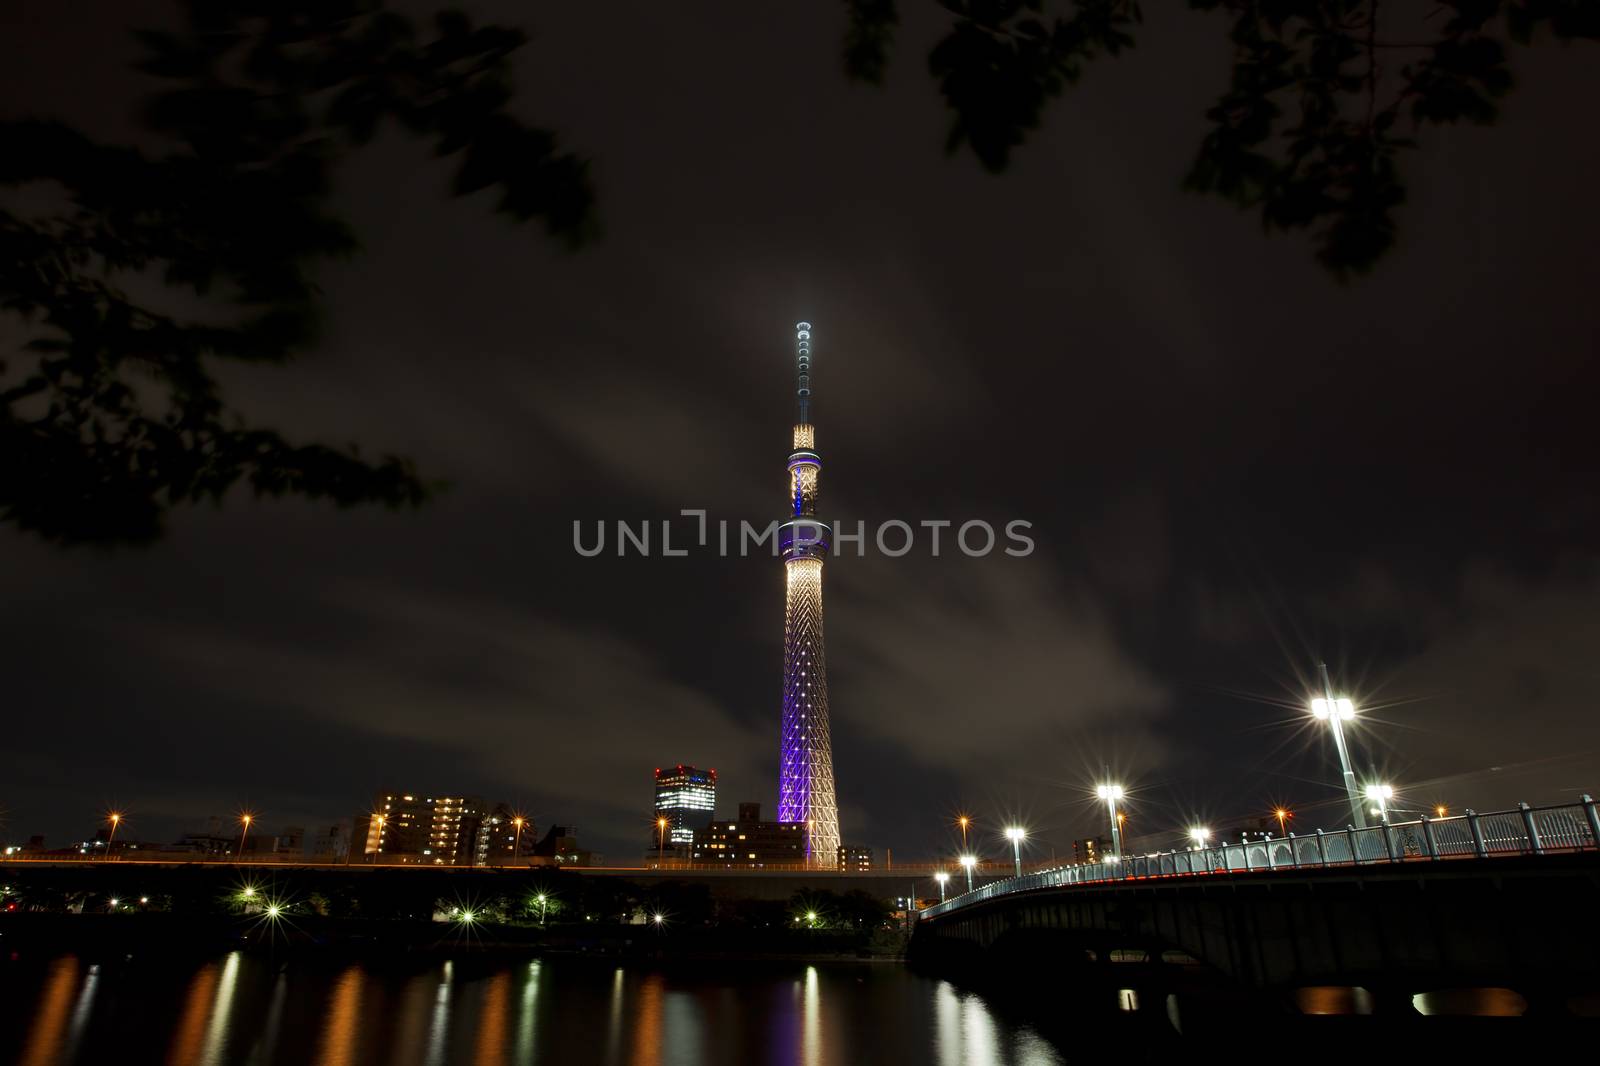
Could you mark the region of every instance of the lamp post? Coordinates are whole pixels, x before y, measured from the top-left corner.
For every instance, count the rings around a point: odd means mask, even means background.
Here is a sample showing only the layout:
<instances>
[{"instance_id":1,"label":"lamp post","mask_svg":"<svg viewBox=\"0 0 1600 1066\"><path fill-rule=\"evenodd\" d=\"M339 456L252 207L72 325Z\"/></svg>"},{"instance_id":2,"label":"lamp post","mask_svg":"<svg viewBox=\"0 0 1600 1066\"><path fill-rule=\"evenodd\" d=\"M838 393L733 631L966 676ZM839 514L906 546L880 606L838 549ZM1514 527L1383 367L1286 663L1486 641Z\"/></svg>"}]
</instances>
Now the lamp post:
<instances>
[{"instance_id":1,"label":"lamp post","mask_svg":"<svg viewBox=\"0 0 1600 1066\"><path fill-rule=\"evenodd\" d=\"M1286 821L1290 814L1285 808L1279 807L1275 809L1274 814L1280 825L1280 836L1286 836Z\"/></svg>"},{"instance_id":2,"label":"lamp post","mask_svg":"<svg viewBox=\"0 0 1600 1066\"><path fill-rule=\"evenodd\" d=\"M1335 698L1326 664L1318 663L1325 696L1313 699L1311 708L1314 716L1320 720L1327 720L1330 724L1341 766L1341 771L1354 825L1358 828L1366 828L1365 813L1352 768L1347 743L1343 729L1343 722L1354 720L1355 713L1352 701L1347 698Z\"/></svg>"},{"instance_id":3,"label":"lamp post","mask_svg":"<svg viewBox=\"0 0 1600 1066\"><path fill-rule=\"evenodd\" d=\"M970 854L962 854L959 859L960 863L965 869L969 894L973 889L973 870L977 861L976 857Z\"/></svg>"},{"instance_id":4,"label":"lamp post","mask_svg":"<svg viewBox=\"0 0 1600 1066\"><path fill-rule=\"evenodd\" d=\"M119 824L122 819L122 815L118 812L111 812L108 816L111 828L108 836L106 858L110 858L114 844L114 840Z\"/></svg>"},{"instance_id":5,"label":"lamp post","mask_svg":"<svg viewBox=\"0 0 1600 1066\"><path fill-rule=\"evenodd\" d=\"M520 836L525 820L520 816L513 817L513 823L515 831L514 836L513 856L514 860L520 860Z\"/></svg>"},{"instance_id":6,"label":"lamp post","mask_svg":"<svg viewBox=\"0 0 1600 1066\"><path fill-rule=\"evenodd\" d=\"M241 834L238 846L236 852L236 861L242 861L242 851L249 828L253 820L253 816L249 813L244 813L241 817Z\"/></svg>"},{"instance_id":7,"label":"lamp post","mask_svg":"<svg viewBox=\"0 0 1600 1066\"><path fill-rule=\"evenodd\" d=\"M1125 794L1122 786L1111 784L1104 784L1097 786L1097 796L1107 802L1112 835L1113 855L1120 857L1122 849L1121 821L1117 810L1117 802L1123 798Z\"/></svg>"},{"instance_id":8,"label":"lamp post","mask_svg":"<svg viewBox=\"0 0 1600 1066\"><path fill-rule=\"evenodd\" d=\"M1378 783L1368 786L1365 791L1366 798L1377 803L1377 813L1381 822L1387 822L1388 818L1387 811L1387 801L1393 797L1394 791L1390 785Z\"/></svg>"},{"instance_id":9,"label":"lamp post","mask_svg":"<svg viewBox=\"0 0 1600 1066\"><path fill-rule=\"evenodd\" d=\"M1013 843L1014 859L1014 868L1015 876L1020 878L1022 874L1020 860L1020 843L1025 837L1025 829L1013 826L1005 828L1005 836Z\"/></svg>"},{"instance_id":10,"label":"lamp post","mask_svg":"<svg viewBox=\"0 0 1600 1066\"><path fill-rule=\"evenodd\" d=\"M383 836L386 818L383 814L377 814L373 816L376 823L378 832L377 836L376 847L369 859L369 863L373 864L377 864L377 859L382 852L383 846ZM352 840L351 847L353 849L354 842Z\"/></svg>"},{"instance_id":11,"label":"lamp post","mask_svg":"<svg viewBox=\"0 0 1600 1066\"><path fill-rule=\"evenodd\" d=\"M942 870L935 873L935 879L939 887L940 901L943 904L946 900L946 888L949 878L949 874Z\"/></svg>"},{"instance_id":12,"label":"lamp post","mask_svg":"<svg viewBox=\"0 0 1600 1066\"><path fill-rule=\"evenodd\" d=\"M1196 826L1189 829L1189 836L1193 843L1192 851L1204 852L1209 838L1211 834L1208 828ZM1204 858L1208 872L1211 864L1209 858ZM1194 873L1194 859L1190 861L1190 872Z\"/></svg>"},{"instance_id":13,"label":"lamp post","mask_svg":"<svg viewBox=\"0 0 1600 1066\"><path fill-rule=\"evenodd\" d=\"M971 820L969 816L962 814L958 819L958 823L961 830L962 838L962 851L966 853L968 846L968 830Z\"/></svg>"},{"instance_id":14,"label":"lamp post","mask_svg":"<svg viewBox=\"0 0 1600 1066\"><path fill-rule=\"evenodd\" d=\"M657 821L658 835L658 868L664 867L664 839L668 821L666 817L659 817Z\"/></svg>"}]
</instances>

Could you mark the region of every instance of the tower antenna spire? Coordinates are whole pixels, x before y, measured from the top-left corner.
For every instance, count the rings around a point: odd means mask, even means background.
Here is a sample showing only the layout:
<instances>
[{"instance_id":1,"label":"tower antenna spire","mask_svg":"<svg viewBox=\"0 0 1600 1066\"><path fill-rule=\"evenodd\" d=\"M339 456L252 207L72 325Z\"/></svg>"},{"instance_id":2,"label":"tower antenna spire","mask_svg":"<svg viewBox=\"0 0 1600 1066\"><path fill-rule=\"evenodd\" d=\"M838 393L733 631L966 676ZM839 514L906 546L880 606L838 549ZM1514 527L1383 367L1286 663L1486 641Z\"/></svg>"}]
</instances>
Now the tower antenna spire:
<instances>
[{"instance_id":1,"label":"tower antenna spire","mask_svg":"<svg viewBox=\"0 0 1600 1066\"><path fill-rule=\"evenodd\" d=\"M809 423L811 352L811 323L802 320L795 326L797 347L796 358L797 380L796 394L798 409L798 421L803 424Z\"/></svg>"}]
</instances>

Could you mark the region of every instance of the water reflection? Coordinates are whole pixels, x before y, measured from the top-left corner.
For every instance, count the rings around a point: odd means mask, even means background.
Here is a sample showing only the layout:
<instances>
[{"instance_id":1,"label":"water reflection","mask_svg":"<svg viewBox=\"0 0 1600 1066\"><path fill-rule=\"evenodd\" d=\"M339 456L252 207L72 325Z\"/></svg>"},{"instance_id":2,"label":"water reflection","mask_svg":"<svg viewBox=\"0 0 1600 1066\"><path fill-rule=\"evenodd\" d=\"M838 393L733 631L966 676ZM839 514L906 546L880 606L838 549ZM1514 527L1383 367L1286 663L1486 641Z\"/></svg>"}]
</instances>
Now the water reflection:
<instances>
[{"instance_id":1,"label":"water reflection","mask_svg":"<svg viewBox=\"0 0 1600 1066\"><path fill-rule=\"evenodd\" d=\"M659 1066L660 1050L661 1046L664 980L660 973L652 973L645 976L640 986L637 1006L632 1016L633 1039L629 1066Z\"/></svg>"},{"instance_id":2,"label":"water reflection","mask_svg":"<svg viewBox=\"0 0 1600 1066\"><path fill-rule=\"evenodd\" d=\"M453 963L447 960L443 966L434 1002L434 1007L429 1028L427 1066L442 1066L447 1048L451 999L451 985L453 974Z\"/></svg>"},{"instance_id":3,"label":"water reflection","mask_svg":"<svg viewBox=\"0 0 1600 1066\"><path fill-rule=\"evenodd\" d=\"M1443 989L1413 996L1413 1004L1416 1010L1423 1014L1487 1016L1506 1017L1521 1016L1527 1009L1527 1002L1521 995L1508 988L1487 987L1482 988Z\"/></svg>"},{"instance_id":4,"label":"water reflection","mask_svg":"<svg viewBox=\"0 0 1600 1066\"><path fill-rule=\"evenodd\" d=\"M746 1066L846 1066L858 1062L936 1063L940 1066L1055 1066L1065 1061L1056 1045L972 992L886 965L716 965L636 968L580 959L513 960L473 951L435 964L397 958L366 966L328 965L324 957L271 958L245 951L194 963L147 959L102 961L93 967L71 957L17 964L0 957L0 1033L16 1034L0 1058L31 1064L164 1059L175 1066L236 1062L304 1066L501 1066L577 1062L606 1066ZM1431 994L1422 1008L1510 1014L1523 1006L1513 993ZM1349 1008L1357 990L1307 989L1298 997L1302 1010ZM1099 994L1092 1027L1116 1017L1111 989ZM1160 1014L1165 997L1139 996L1139 1014Z\"/></svg>"},{"instance_id":5,"label":"water reflection","mask_svg":"<svg viewBox=\"0 0 1600 1066\"><path fill-rule=\"evenodd\" d=\"M182 1014L173 1035L168 1058L169 1066L188 1066L198 1063L202 1051L207 1022L212 1006L213 995L218 979L218 967L214 964L207 964L198 971L190 982Z\"/></svg>"},{"instance_id":6,"label":"water reflection","mask_svg":"<svg viewBox=\"0 0 1600 1066\"><path fill-rule=\"evenodd\" d=\"M339 979L332 994L332 1002L324 1030L319 1061L320 1066L350 1066L354 1063L360 1024L360 1005L363 975L359 968L352 966L345 970Z\"/></svg>"},{"instance_id":7,"label":"water reflection","mask_svg":"<svg viewBox=\"0 0 1600 1066\"><path fill-rule=\"evenodd\" d=\"M1008 1033L979 995L959 991L948 982L939 981L934 990L934 1041L938 1064L943 1066L1058 1066L1064 1061L1047 1041L1024 1026Z\"/></svg>"},{"instance_id":8,"label":"water reflection","mask_svg":"<svg viewBox=\"0 0 1600 1066\"><path fill-rule=\"evenodd\" d=\"M95 994L100 978L100 966L92 963L89 967L74 1007L64 1052L61 1056L63 1061L69 1061L73 1058L84 1033L93 1008Z\"/></svg>"},{"instance_id":9,"label":"water reflection","mask_svg":"<svg viewBox=\"0 0 1600 1066\"><path fill-rule=\"evenodd\" d=\"M805 974L802 1014L803 1048L803 1060L806 1066L821 1066L821 1032L820 999L817 970L815 966L807 966Z\"/></svg>"},{"instance_id":10,"label":"water reflection","mask_svg":"<svg viewBox=\"0 0 1600 1066\"><path fill-rule=\"evenodd\" d=\"M477 1028L476 1047L473 1061L475 1066L501 1066L504 1062L504 1053L507 1042L509 1009L508 1005L510 974L502 970L491 979L485 993Z\"/></svg>"},{"instance_id":11,"label":"water reflection","mask_svg":"<svg viewBox=\"0 0 1600 1066\"><path fill-rule=\"evenodd\" d=\"M26 1066L46 1066L61 1060L66 1026L77 983L78 963L77 958L67 957L54 962L44 986L34 1021L30 1029L21 1062Z\"/></svg>"},{"instance_id":12,"label":"water reflection","mask_svg":"<svg viewBox=\"0 0 1600 1066\"><path fill-rule=\"evenodd\" d=\"M536 1011L538 996L540 965L538 959L528 963L528 971L524 982L518 1026L515 1059L518 1066L524 1066L533 1062L536 1028Z\"/></svg>"},{"instance_id":13,"label":"water reflection","mask_svg":"<svg viewBox=\"0 0 1600 1066\"><path fill-rule=\"evenodd\" d=\"M207 1066L215 1066L223 1061L223 1052L227 1043L229 1022L239 974L240 952L234 951L226 957L218 980L214 999L209 1009L209 1020L201 1053L201 1061Z\"/></svg>"},{"instance_id":14,"label":"water reflection","mask_svg":"<svg viewBox=\"0 0 1600 1066\"><path fill-rule=\"evenodd\" d=\"M1358 986L1309 986L1294 990L1293 1003L1302 1013L1316 1015L1370 1015L1373 1011L1372 997L1366 989Z\"/></svg>"},{"instance_id":15,"label":"water reflection","mask_svg":"<svg viewBox=\"0 0 1600 1066\"><path fill-rule=\"evenodd\" d=\"M624 969L619 966L614 969L610 994L605 1061L608 1065L617 1063L621 1040L623 1013Z\"/></svg>"}]
</instances>

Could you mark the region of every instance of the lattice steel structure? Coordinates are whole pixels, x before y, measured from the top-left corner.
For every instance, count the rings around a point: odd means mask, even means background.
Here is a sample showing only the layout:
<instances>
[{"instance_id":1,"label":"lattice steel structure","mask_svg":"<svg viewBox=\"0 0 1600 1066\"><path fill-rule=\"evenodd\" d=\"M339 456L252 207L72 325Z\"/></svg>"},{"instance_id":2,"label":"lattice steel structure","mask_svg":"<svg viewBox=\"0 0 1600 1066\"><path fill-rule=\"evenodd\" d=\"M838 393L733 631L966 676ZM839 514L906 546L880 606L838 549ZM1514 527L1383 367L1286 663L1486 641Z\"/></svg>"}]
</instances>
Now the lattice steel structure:
<instances>
[{"instance_id":1,"label":"lattice steel structure","mask_svg":"<svg viewBox=\"0 0 1600 1066\"><path fill-rule=\"evenodd\" d=\"M786 572L786 595L779 809L779 822L805 823L808 865L833 867L837 862L840 832L832 758L823 623L822 588L823 563L830 546L829 530L815 517L821 464L815 449L815 432L810 420L811 324L802 321L796 325L798 423L794 426L788 467L791 516L780 528L779 544Z\"/></svg>"}]
</instances>

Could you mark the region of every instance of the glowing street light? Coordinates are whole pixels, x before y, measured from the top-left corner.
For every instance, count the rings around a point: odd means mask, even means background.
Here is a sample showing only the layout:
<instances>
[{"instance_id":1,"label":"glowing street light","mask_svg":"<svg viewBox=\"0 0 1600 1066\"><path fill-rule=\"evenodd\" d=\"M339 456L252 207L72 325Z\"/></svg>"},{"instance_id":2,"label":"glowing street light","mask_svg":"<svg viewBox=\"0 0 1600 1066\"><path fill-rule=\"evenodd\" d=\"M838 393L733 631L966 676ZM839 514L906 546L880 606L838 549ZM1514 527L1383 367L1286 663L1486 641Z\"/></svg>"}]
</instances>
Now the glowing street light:
<instances>
[{"instance_id":1,"label":"glowing street light","mask_svg":"<svg viewBox=\"0 0 1600 1066\"><path fill-rule=\"evenodd\" d=\"M657 822L658 834L658 868L664 865L664 842L665 834L668 824L668 819L664 816L658 818Z\"/></svg>"},{"instance_id":2,"label":"glowing street light","mask_svg":"<svg viewBox=\"0 0 1600 1066\"><path fill-rule=\"evenodd\" d=\"M540 893L535 896L535 901L538 905L540 909L540 927L544 927L546 918L547 906L547 897L545 893Z\"/></svg>"},{"instance_id":3,"label":"glowing street light","mask_svg":"<svg viewBox=\"0 0 1600 1066\"><path fill-rule=\"evenodd\" d=\"M969 894L973 889L973 870L976 864L977 860L975 856L971 854L962 854L959 859L960 864L965 868L968 890Z\"/></svg>"},{"instance_id":4,"label":"glowing street light","mask_svg":"<svg viewBox=\"0 0 1600 1066\"><path fill-rule=\"evenodd\" d=\"M1324 697L1312 699L1311 710L1316 719L1329 721L1340 763L1342 775L1354 825L1358 828L1366 828L1364 808L1357 791L1356 782L1342 723L1354 720L1355 710L1351 699L1334 697L1329 674L1325 663L1318 663L1323 685Z\"/></svg>"},{"instance_id":5,"label":"glowing street light","mask_svg":"<svg viewBox=\"0 0 1600 1066\"><path fill-rule=\"evenodd\" d=\"M1387 822L1387 801L1393 797L1395 791L1390 785L1378 783L1368 786L1364 792L1367 799L1377 804L1375 812L1379 817L1381 821Z\"/></svg>"},{"instance_id":6,"label":"glowing street light","mask_svg":"<svg viewBox=\"0 0 1600 1066\"><path fill-rule=\"evenodd\" d=\"M941 904L946 901L946 887L950 876L948 872L942 870L937 872L934 876L939 888Z\"/></svg>"},{"instance_id":7,"label":"glowing street light","mask_svg":"<svg viewBox=\"0 0 1600 1066\"><path fill-rule=\"evenodd\" d=\"M962 849L964 853L967 850L968 844L968 831L971 821L969 815L961 814L958 819L958 823L961 830L962 838Z\"/></svg>"},{"instance_id":8,"label":"glowing street light","mask_svg":"<svg viewBox=\"0 0 1600 1066\"><path fill-rule=\"evenodd\" d=\"M1442 818L1447 817L1448 809L1446 805L1440 804L1435 808L1437 817Z\"/></svg>"},{"instance_id":9,"label":"glowing street light","mask_svg":"<svg viewBox=\"0 0 1600 1066\"><path fill-rule=\"evenodd\" d=\"M1020 878L1022 874L1020 862L1020 843L1025 837L1025 830L1020 827L1012 826L1005 829L1005 836L1013 843L1015 876Z\"/></svg>"},{"instance_id":10,"label":"glowing street light","mask_svg":"<svg viewBox=\"0 0 1600 1066\"><path fill-rule=\"evenodd\" d=\"M122 817L121 813L113 811L109 813L108 818L110 825L110 831L108 836L106 857L109 858L112 852L114 843L114 839Z\"/></svg>"},{"instance_id":11,"label":"glowing street light","mask_svg":"<svg viewBox=\"0 0 1600 1066\"><path fill-rule=\"evenodd\" d=\"M1097 796L1107 802L1112 835L1113 855L1120 856L1122 849L1121 820L1117 808L1117 802L1125 797L1125 791L1121 786L1113 784L1100 784L1096 790Z\"/></svg>"},{"instance_id":12,"label":"glowing street light","mask_svg":"<svg viewBox=\"0 0 1600 1066\"><path fill-rule=\"evenodd\" d=\"M653 923L659 928L663 924L665 919L663 914L659 913L655 913L653 916Z\"/></svg>"},{"instance_id":13,"label":"glowing street light","mask_svg":"<svg viewBox=\"0 0 1600 1066\"><path fill-rule=\"evenodd\" d=\"M1189 836L1194 842L1196 848L1203 850L1211 834L1209 828L1199 827L1192 827L1189 832Z\"/></svg>"},{"instance_id":14,"label":"glowing street light","mask_svg":"<svg viewBox=\"0 0 1600 1066\"><path fill-rule=\"evenodd\" d=\"M242 852L248 831L253 821L253 815L247 812L241 815L241 834L236 854L236 860L242 859Z\"/></svg>"},{"instance_id":15,"label":"glowing street light","mask_svg":"<svg viewBox=\"0 0 1600 1066\"><path fill-rule=\"evenodd\" d=\"M282 908L279 904L273 903L268 905L265 912L267 917L272 920L276 920L282 915Z\"/></svg>"},{"instance_id":16,"label":"glowing street light","mask_svg":"<svg viewBox=\"0 0 1600 1066\"><path fill-rule=\"evenodd\" d=\"M513 860L520 859L520 836L525 820L522 816L517 816L513 818L513 824L515 828L513 854Z\"/></svg>"},{"instance_id":17,"label":"glowing street light","mask_svg":"<svg viewBox=\"0 0 1600 1066\"><path fill-rule=\"evenodd\" d=\"M1280 806L1274 810L1274 815L1280 823L1280 836L1286 836L1286 821L1291 815L1286 809Z\"/></svg>"}]
</instances>

